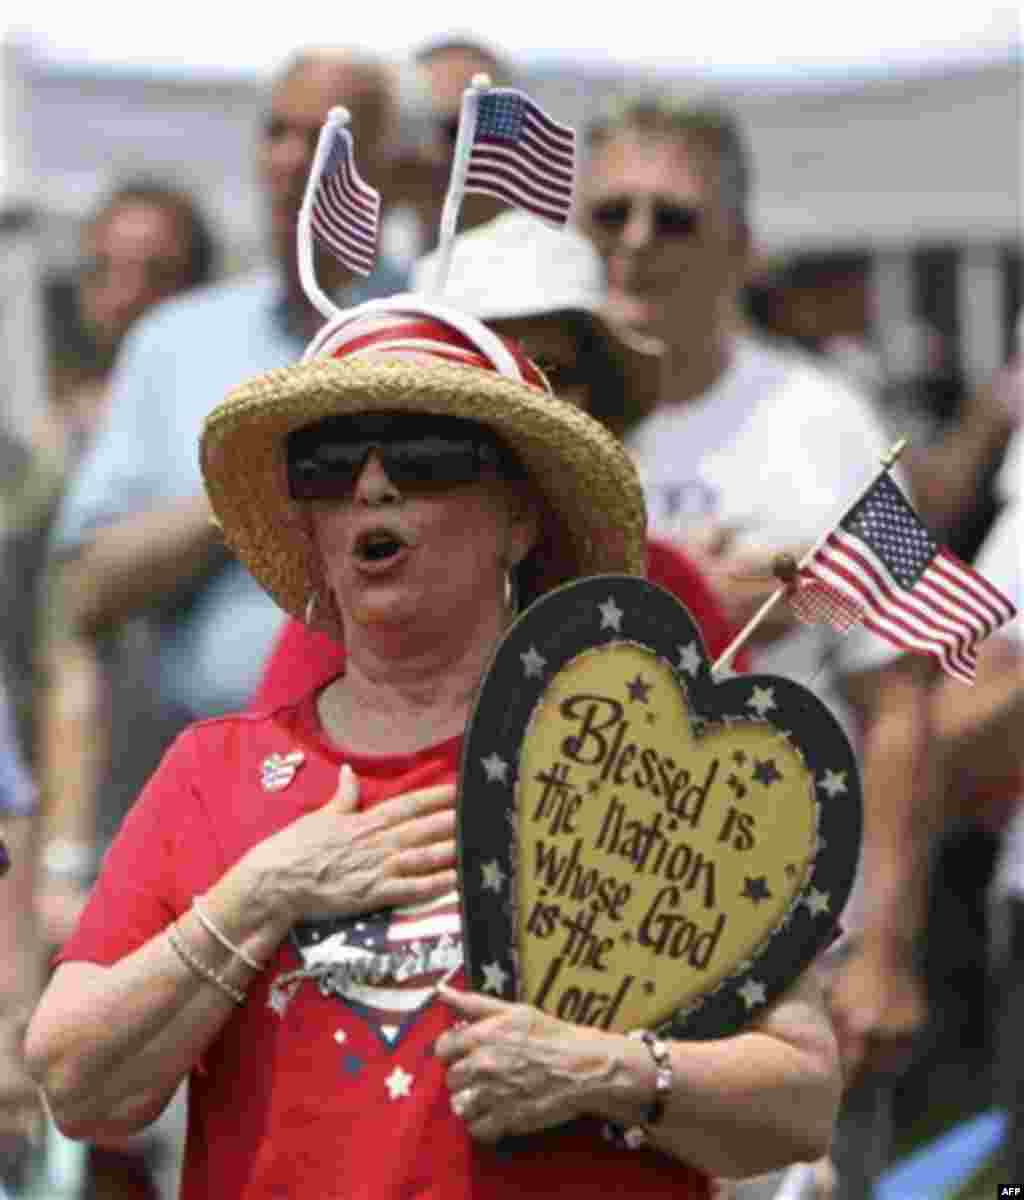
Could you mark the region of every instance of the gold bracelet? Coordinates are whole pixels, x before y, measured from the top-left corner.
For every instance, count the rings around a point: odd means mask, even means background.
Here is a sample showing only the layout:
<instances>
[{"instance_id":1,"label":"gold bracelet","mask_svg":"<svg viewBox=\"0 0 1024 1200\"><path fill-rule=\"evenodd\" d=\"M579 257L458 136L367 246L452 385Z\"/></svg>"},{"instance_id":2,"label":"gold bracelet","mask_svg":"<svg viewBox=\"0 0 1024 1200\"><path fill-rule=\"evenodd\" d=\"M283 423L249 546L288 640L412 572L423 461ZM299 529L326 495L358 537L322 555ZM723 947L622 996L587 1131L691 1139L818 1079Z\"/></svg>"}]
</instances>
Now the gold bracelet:
<instances>
[{"instance_id":1,"label":"gold bracelet","mask_svg":"<svg viewBox=\"0 0 1024 1200\"><path fill-rule=\"evenodd\" d=\"M225 949L253 970L259 972L265 969L266 964L257 961L243 949L233 944L221 930L215 924L201 905L198 896L193 898L192 908L197 918L205 930Z\"/></svg>"},{"instance_id":2,"label":"gold bracelet","mask_svg":"<svg viewBox=\"0 0 1024 1200\"><path fill-rule=\"evenodd\" d=\"M185 966L198 977L214 985L239 1006L244 1005L247 997L245 993L228 982L225 978L195 956L186 945L176 921L172 921L166 930L168 940L174 951Z\"/></svg>"}]
</instances>

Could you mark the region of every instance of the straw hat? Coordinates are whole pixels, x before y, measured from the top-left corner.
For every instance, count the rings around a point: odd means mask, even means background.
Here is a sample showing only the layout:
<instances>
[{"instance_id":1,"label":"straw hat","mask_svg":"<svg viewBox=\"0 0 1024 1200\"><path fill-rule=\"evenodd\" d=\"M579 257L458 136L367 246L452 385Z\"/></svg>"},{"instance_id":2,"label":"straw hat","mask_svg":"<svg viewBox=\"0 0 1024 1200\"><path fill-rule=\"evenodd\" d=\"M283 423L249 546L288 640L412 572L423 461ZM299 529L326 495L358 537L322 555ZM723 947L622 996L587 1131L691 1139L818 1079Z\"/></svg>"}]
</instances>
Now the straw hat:
<instances>
[{"instance_id":1,"label":"straw hat","mask_svg":"<svg viewBox=\"0 0 1024 1200\"><path fill-rule=\"evenodd\" d=\"M297 365L268 372L235 388L207 417L200 441L201 467L213 510L229 546L283 609L302 618L311 596L322 588L322 572L304 506L289 497L285 451L286 435L330 416L377 412L436 413L474 420L494 431L517 454L544 506L541 540L531 556L532 598L575 577L604 573L644 573L646 512L636 470L616 439L594 419L552 395L544 377L524 356L472 317L412 294L366 303L329 321Z\"/></svg>"},{"instance_id":2,"label":"straw hat","mask_svg":"<svg viewBox=\"0 0 1024 1200\"><path fill-rule=\"evenodd\" d=\"M616 400L620 427L625 427L651 410L658 401L663 344L654 338L642 336L609 321L606 312L607 288L605 268L593 244L575 229L554 227L519 209L510 209L485 224L456 236L444 289L445 302L487 323L575 315L585 316L622 375L622 394ZM417 262L412 274L412 290L425 291L434 283L440 254L435 250Z\"/></svg>"}]
</instances>

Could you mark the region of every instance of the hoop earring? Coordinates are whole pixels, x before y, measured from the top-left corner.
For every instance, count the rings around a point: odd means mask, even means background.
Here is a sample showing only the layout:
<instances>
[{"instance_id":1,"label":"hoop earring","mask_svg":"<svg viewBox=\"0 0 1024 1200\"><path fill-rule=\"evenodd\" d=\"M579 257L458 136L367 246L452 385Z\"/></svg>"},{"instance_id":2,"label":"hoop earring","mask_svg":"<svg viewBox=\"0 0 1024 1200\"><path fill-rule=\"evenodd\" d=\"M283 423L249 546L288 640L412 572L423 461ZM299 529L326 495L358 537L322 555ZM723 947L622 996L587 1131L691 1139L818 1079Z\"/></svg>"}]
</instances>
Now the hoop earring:
<instances>
[{"instance_id":1,"label":"hoop earring","mask_svg":"<svg viewBox=\"0 0 1024 1200\"><path fill-rule=\"evenodd\" d=\"M310 594L307 601L304 612L304 623L308 628L312 628L319 602L319 596L318 591L314 589Z\"/></svg>"},{"instance_id":2,"label":"hoop earring","mask_svg":"<svg viewBox=\"0 0 1024 1200\"><path fill-rule=\"evenodd\" d=\"M518 582L514 568L506 568L504 580L504 588L506 609L513 615L519 612L519 595Z\"/></svg>"}]
</instances>

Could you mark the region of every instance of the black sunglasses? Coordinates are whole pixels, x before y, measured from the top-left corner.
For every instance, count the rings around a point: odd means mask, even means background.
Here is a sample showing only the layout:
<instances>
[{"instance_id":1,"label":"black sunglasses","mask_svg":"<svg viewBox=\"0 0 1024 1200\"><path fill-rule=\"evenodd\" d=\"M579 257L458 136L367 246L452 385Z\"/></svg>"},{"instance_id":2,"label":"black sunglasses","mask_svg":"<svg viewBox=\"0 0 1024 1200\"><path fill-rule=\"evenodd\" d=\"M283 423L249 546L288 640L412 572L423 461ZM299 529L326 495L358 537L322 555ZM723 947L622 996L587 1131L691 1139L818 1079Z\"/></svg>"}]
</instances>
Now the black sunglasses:
<instances>
[{"instance_id":1,"label":"black sunglasses","mask_svg":"<svg viewBox=\"0 0 1024 1200\"><path fill-rule=\"evenodd\" d=\"M286 447L289 493L293 500L333 500L349 496L369 455L376 452L389 479L400 488L439 489L478 482L487 470L506 479L522 480L526 475L513 453L490 431L470 420L430 415L423 417L400 413L331 418L288 435Z\"/></svg>"},{"instance_id":2,"label":"black sunglasses","mask_svg":"<svg viewBox=\"0 0 1024 1200\"><path fill-rule=\"evenodd\" d=\"M700 223L701 210L694 206L681 204L659 198L655 198L645 202L650 204L653 229L657 237L680 238L689 237L696 233ZM638 198L629 196L613 196L595 203L589 210L590 221L596 229L609 234L619 234L626 226Z\"/></svg>"}]
</instances>

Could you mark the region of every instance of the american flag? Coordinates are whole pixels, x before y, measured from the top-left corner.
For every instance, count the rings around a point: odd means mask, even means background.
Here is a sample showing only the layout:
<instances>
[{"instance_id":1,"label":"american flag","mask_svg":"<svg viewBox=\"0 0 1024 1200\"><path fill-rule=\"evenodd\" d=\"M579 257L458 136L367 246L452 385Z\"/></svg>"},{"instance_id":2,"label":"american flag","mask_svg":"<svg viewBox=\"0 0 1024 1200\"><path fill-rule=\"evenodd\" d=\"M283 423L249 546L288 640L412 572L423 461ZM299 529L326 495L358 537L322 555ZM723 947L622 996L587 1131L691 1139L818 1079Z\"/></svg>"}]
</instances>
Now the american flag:
<instances>
[{"instance_id":1,"label":"american flag","mask_svg":"<svg viewBox=\"0 0 1024 1200\"><path fill-rule=\"evenodd\" d=\"M332 994L361 1013L389 1043L394 1043L407 1023L434 998L437 983L463 963L463 946L458 895L453 891L435 900L404 908L301 924L292 929L303 963L303 970L285 980L286 985L300 977L317 980L323 995Z\"/></svg>"},{"instance_id":2,"label":"american flag","mask_svg":"<svg viewBox=\"0 0 1024 1200\"><path fill-rule=\"evenodd\" d=\"M575 131L550 119L526 94L515 89L495 88L481 94L478 104L476 127L465 179L465 190L487 193L530 212L542 219L559 226L567 222L572 205L575 167Z\"/></svg>"},{"instance_id":3,"label":"american flag","mask_svg":"<svg viewBox=\"0 0 1024 1200\"><path fill-rule=\"evenodd\" d=\"M947 549L937 545L891 476L884 472L835 528L801 571L790 599L798 618L827 621L843 631L857 621L898 648L934 656L948 673L970 684L974 679L977 648L981 641L1016 615L1015 607L1001 592Z\"/></svg>"},{"instance_id":4,"label":"american flag","mask_svg":"<svg viewBox=\"0 0 1024 1200\"><path fill-rule=\"evenodd\" d=\"M311 208L310 227L316 239L347 268L357 274L367 275L372 271L376 256L380 206L380 194L360 177L355 165L352 135L345 126L335 126L332 130L333 138L316 186Z\"/></svg>"}]
</instances>

